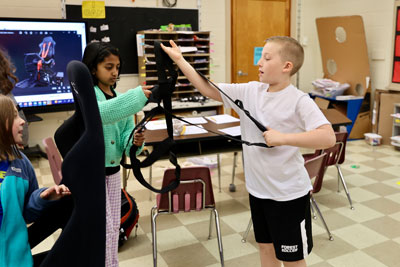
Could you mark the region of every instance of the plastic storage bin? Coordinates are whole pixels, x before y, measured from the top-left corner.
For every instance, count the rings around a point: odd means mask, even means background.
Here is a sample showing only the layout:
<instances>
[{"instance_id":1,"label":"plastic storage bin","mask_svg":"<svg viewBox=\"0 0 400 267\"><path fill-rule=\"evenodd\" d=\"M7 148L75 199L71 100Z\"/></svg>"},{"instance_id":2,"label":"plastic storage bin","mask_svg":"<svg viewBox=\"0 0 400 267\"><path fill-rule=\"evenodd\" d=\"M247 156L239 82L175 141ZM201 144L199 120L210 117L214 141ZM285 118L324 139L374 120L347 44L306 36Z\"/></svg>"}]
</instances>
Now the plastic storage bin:
<instances>
[{"instance_id":1,"label":"plastic storage bin","mask_svg":"<svg viewBox=\"0 0 400 267\"><path fill-rule=\"evenodd\" d=\"M377 146L381 144L381 142L382 136L374 133L366 133L364 134L366 143L367 143L373 146Z\"/></svg>"}]
</instances>

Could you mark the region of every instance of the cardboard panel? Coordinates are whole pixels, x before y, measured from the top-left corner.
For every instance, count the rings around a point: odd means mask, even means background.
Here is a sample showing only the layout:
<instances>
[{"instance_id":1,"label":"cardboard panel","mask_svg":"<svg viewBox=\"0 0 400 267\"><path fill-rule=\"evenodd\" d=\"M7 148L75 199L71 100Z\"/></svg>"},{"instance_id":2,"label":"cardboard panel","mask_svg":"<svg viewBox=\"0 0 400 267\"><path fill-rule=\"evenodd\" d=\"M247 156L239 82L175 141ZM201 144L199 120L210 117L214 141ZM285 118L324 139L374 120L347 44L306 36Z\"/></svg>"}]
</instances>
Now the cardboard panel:
<instances>
[{"instance_id":1,"label":"cardboard panel","mask_svg":"<svg viewBox=\"0 0 400 267\"><path fill-rule=\"evenodd\" d=\"M345 91L345 95L355 95L364 96L369 86L370 72L365 34L363 21L361 16L346 16L342 17L333 17L317 18L316 21L324 73L324 77L343 83L348 82L351 87ZM341 42L340 38L337 38L336 32L339 31L341 26L345 32L345 41ZM336 72L330 73L328 69L332 72L335 68L329 68L328 65L333 60L336 64Z\"/></svg>"},{"instance_id":2,"label":"cardboard panel","mask_svg":"<svg viewBox=\"0 0 400 267\"><path fill-rule=\"evenodd\" d=\"M360 139L364 138L364 133L370 132L371 130L371 122L370 113L368 110L367 112L363 112L359 113L356 119L353 127L349 136L350 139Z\"/></svg>"},{"instance_id":3,"label":"cardboard panel","mask_svg":"<svg viewBox=\"0 0 400 267\"><path fill-rule=\"evenodd\" d=\"M320 109L328 109L330 102L330 101L319 97L315 97L315 99L314 99L317 105Z\"/></svg>"}]
</instances>

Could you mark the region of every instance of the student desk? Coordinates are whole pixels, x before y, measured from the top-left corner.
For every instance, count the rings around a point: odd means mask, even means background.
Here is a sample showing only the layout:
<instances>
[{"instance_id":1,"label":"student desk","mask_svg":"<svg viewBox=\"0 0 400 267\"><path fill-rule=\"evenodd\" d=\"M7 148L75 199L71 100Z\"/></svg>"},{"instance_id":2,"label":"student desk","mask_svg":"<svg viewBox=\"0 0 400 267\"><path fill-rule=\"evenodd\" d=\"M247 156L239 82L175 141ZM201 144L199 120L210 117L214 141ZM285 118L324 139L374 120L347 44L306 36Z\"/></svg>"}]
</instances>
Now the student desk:
<instances>
[{"instance_id":1,"label":"student desk","mask_svg":"<svg viewBox=\"0 0 400 267\"><path fill-rule=\"evenodd\" d=\"M213 154L217 154L219 186L219 191L221 191L221 183L220 174L221 176L219 153L234 152L234 158L232 176L232 183L230 187L230 191L235 191L235 185L233 184L235 172L237 152L242 150L242 146L241 143L230 140L222 136L210 132L202 134L185 135L179 136L174 136L174 140L176 141L176 151L178 159L181 157L189 157ZM145 130L145 142L146 146L152 146L154 150L168 136L166 128L161 130ZM238 122L219 124L207 121L207 123L201 125L205 128L216 132L220 129L241 125ZM126 169L123 168L123 187L126 187L127 180ZM151 185L152 179L152 170L150 165L150 178L149 182ZM163 159L168 158L168 155L164 155ZM218 132L221 134L227 136L222 132ZM240 136L235 137L240 139Z\"/></svg>"},{"instance_id":2,"label":"student desk","mask_svg":"<svg viewBox=\"0 0 400 267\"><path fill-rule=\"evenodd\" d=\"M234 152L232 175L232 183L229 188L232 193L236 190L234 182L237 152L242 150L242 146L241 143L230 140L222 136L207 132L209 133L191 135L175 136L177 156L180 157L189 157L213 154L217 154L219 186L219 191L221 191L220 164L219 153ZM331 124L335 131L341 126L350 125L352 121L335 109L323 109L322 112ZM146 130L145 137L146 146L152 146L154 148L168 136L166 128L162 130ZM220 129L241 125L238 122L218 124L207 121L207 124L202 124L205 128L216 132ZM123 168L123 187L126 188L127 180L127 172L125 168ZM152 180L152 170L150 165L150 185ZM164 159L168 158L168 155L165 155ZM224 133L220 132L221 134L225 135Z\"/></svg>"}]
</instances>

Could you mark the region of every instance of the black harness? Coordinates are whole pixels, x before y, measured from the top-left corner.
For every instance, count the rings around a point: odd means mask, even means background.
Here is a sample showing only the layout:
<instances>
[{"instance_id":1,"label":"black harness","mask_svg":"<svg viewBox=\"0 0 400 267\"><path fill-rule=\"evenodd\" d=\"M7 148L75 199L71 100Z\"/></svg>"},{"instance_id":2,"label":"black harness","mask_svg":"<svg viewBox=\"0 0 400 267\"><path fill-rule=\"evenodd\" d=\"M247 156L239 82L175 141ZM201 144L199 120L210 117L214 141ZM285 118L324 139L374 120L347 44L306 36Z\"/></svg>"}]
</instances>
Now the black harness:
<instances>
[{"instance_id":1,"label":"black harness","mask_svg":"<svg viewBox=\"0 0 400 267\"><path fill-rule=\"evenodd\" d=\"M130 165L125 163L125 150L120 164L125 168L131 168L138 181L144 186L154 192L161 193L166 193L176 188L180 183L180 167L177 160L175 142L173 138L172 109L172 94L175 88L176 81L179 73L174 69L172 60L163 52L159 42L155 41L154 46L158 79L158 86L152 92L151 100L157 103L157 107L154 108L149 112L145 116L136 126L129 137L128 142L131 142L134 132L138 129L142 129L148 121L152 119L156 114L164 113L167 126L168 137L162 141L159 145L155 147L150 155L141 162L137 157L136 154L138 147L133 144L129 153L131 161ZM169 161L176 167L175 171L176 179L166 186L161 189L157 189L150 185L144 178L140 169L146 167L150 166L168 151L169 151ZM163 108L161 105L161 100L163 104Z\"/></svg>"},{"instance_id":2,"label":"black harness","mask_svg":"<svg viewBox=\"0 0 400 267\"><path fill-rule=\"evenodd\" d=\"M142 162L137 158L136 154L138 147L133 144L129 152L131 164L125 163L125 150L120 164L125 168L132 169L135 176L142 185L154 192L161 193L166 193L176 188L180 183L180 172L181 168L178 163L176 153L176 143L173 138L173 128L172 117L194 126L200 127L185 120L181 117L176 116L172 112L172 94L174 90L178 74L177 70L173 66L173 62L165 52L163 52L159 42L155 40L154 45L158 79L158 85L154 86L149 101L157 103L157 106L147 113L145 116L136 126L129 137L128 142L132 142L133 135L136 130L143 129L147 122L151 120L156 115L164 112L167 127L168 137L153 149L152 153L145 158ZM175 171L176 179L166 186L160 189L156 189L145 180L140 169L145 167L149 167L166 153L169 152L169 161L176 167ZM199 75L210 83L218 90L243 111L249 119L253 121L259 129L263 132L267 130L261 123L251 116L250 112L244 108L242 101L232 99L216 85L206 77L201 72L197 71ZM207 129L207 131L234 141L239 142L248 146L258 146L268 148L272 147L262 143L253 143L229 136ZM162 101L163 106L160 105Z\"/></svg>"}]
</instances>

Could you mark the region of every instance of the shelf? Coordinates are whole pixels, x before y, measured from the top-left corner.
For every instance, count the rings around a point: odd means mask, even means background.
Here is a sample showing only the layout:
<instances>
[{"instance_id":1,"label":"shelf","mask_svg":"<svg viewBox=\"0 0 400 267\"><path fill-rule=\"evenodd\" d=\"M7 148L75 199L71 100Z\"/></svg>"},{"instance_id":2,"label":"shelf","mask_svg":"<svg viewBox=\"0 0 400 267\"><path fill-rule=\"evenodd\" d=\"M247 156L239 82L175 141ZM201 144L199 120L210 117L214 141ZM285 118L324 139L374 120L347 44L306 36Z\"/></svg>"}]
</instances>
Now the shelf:
<instances>
[{"instance_id":1,"label":"shelf","mask_svg":"<svg viewBox=\"0 0 400 267\"><path fill-rule=\"evenodd\" d=\"M188 102L172 101L172 106L173 110L177 110L194 109L210 108L217 107L222 107L223 103L210 99L205 102L199 103L201 102ZM149 111L153 108L157 106L157 104L153 103L148 103L143 109L144 113Z\"/></svg>"},{"instance_id":2,"label":"shelf","mask_svg":"<svg viewBox=\"0 0 400 267\"><path fill-rule=\"evenodd\" d=\"M396 139L400 139L400 103L394 103L394 113L390 115L393 117L393 121L392 136L392 140L391 144L395 146L397 148L395 149L400 149L400 143L395 140Z\"/></svg>"},{"instance_id":3,"label":"shelf","mask_svg":"<svg viewBox=\"0 0 400 267\"><path fill-rule=\"evenodd\" d=\"M201 57L210 56L210 54L208 53L194 53L196 54L190 53L191 54L187 53L183 53L182 55L185 57ZM151 58L155 58L155 54L146 54L146 57Z\"/></svg>"},{"instance_id":4,"label":"shelf","mask_svg":"<svg viewBox=\"0 0 400 267\"><path fill-rule=\"evenodd\" d=\"M139 48L143 53L138 57L139 67L139 80L140 84L152 85L157 84L158 80L154 50L154 42L159 41L165 44L171 39L181 47L193 47L193 50L183 53L183 57L197 70L204 74L208 78L210 78L210 53L211 49L210 44L210 31L197 31L169 32L151 31L147 30L138 32L138 36L142 39L137 42ZM173 95L173 99L193 99L190 97L200 96L200 92L188 80L179 70L177 81ZM204 103L196 102L195 103L185 102L173 101L173 110L180 109L194 109L192 110L207 108L216 109L218 113L222 113L222 103L214 101L208 100ZM194 51L196 47L197 51Z\"/></svg>"}]
</instances>

